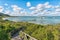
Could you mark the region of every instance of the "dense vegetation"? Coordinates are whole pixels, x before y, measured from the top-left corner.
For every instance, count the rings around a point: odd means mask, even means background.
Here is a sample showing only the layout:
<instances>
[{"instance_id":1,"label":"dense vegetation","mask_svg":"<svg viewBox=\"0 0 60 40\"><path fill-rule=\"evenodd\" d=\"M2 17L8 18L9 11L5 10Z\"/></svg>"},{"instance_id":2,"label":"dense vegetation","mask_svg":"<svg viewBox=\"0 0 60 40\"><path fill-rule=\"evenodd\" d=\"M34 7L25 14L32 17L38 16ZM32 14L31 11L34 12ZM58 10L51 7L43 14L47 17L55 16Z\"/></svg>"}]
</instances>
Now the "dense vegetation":
<instances>
[{"instance_id":1,"label":"dense vegetation","mask_svg":"<svg viewBox=\"0 0 60 40\"><path fill-rule=\"evenodd\" d=\"M0 40L10 40L11 39L10 36L11 38L10 32L14 30L19 28L23 28L23 31L33 37L39 40L60 40L60 24L48 25L43 25L30 23L24 22L17 22L7 21L9 20L3 21L5 20L0 19Z\"/></svg>"}]
</instances>

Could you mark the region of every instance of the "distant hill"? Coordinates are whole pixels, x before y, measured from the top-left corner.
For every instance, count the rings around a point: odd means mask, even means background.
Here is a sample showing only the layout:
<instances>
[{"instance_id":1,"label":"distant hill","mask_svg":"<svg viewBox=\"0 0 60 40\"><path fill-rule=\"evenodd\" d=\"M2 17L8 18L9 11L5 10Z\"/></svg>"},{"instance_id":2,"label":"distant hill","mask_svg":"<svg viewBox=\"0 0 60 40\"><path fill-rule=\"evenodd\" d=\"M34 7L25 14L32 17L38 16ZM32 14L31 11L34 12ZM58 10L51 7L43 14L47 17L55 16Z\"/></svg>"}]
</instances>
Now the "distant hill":
<instances>
[{"instance_id":1,"label":"distant hill","mask_svg":"<svg viewBox=\"0 0 60 40\"><path fill-rule=\"evenodd\" d=\"M0 16L9 16L9 15L2 13L0 13Z\"/></svg>"}]
</instances>

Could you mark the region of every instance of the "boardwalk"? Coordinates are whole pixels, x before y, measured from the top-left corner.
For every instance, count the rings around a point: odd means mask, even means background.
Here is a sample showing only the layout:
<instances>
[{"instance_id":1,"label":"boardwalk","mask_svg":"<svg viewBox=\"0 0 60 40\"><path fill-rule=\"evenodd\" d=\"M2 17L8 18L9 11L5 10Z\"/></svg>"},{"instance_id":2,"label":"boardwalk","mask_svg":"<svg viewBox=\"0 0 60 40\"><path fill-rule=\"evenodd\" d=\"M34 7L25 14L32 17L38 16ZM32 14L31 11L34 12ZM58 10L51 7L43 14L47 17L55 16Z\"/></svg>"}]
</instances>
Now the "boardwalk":
<instances>
[{"instance_id":1,"label":"boardwalk","mask_svg":"<svg viewBox=\"0 0 60 40\"><path fill-rule=\"evenodd\" d=\"M18 36L15 37L10 40L23 40Z\"/></svg>"},{"instance_id":2,"label":"boardwalk","mask_svg":"<svg viewBox=\"0 0 60 40\"><path fill-rule=\"evenodd\" d=\"M27 36L28 38L29 36L29 40L38 40L34 38L24 32L22 32L21 28L18 29L11 32L11 40L25 40L24 38L26 38L28 40ZM24 36L23 39L21 38L19 33L23 33L24 35Z\"/></svg>"},{"instance_id":3,"label":"boardwalk","mask_svg":"<svg viewBox=\"0 0 60 40\"><path fill-rule=\"evenodd\" d=\"M22 40L19 35L19 32L18 32L13 35L11 40Z\"/></svg>"},{"instance_id":4,"label":"boardwalk","mask_svg":"<svg viewBox=\"0 0 60 40\"><path fill-rule=\"evenodd\" d=\"M14 34L11 40L22 40L22 38L20 38L19 33L18 31L16 34ZM34 38L29 35L23 32L24 33L26 38L27 38L27 35L29 37L29 40L38 40ZM23 40L24 40L24 39L23 38ZM27 39L27 40L28 40L28 39Z\"/></svg>"}]
</instances>

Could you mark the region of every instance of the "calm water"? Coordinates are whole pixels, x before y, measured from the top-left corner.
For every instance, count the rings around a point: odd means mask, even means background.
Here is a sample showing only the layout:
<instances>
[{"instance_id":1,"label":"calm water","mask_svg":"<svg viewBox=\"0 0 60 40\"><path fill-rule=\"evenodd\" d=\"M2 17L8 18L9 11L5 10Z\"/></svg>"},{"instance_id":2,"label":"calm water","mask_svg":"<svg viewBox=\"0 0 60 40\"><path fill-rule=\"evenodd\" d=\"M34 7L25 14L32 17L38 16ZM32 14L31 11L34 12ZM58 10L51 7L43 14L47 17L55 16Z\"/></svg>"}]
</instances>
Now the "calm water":
<instances>
[{"instance_id":1,"label":"calm water","mask_svg":"<svg viewBox=\"0 0 60 40\"><path fill-rule=\"evenodd\" d=\"M17 17L11 17L5 18L11 21L15 21L20 22L20 21L24 22L28 22L40 24L55 24L60 23L60 16L43 16L39 17L33 16L21 16Z\"/></svg>"}]
</instances>

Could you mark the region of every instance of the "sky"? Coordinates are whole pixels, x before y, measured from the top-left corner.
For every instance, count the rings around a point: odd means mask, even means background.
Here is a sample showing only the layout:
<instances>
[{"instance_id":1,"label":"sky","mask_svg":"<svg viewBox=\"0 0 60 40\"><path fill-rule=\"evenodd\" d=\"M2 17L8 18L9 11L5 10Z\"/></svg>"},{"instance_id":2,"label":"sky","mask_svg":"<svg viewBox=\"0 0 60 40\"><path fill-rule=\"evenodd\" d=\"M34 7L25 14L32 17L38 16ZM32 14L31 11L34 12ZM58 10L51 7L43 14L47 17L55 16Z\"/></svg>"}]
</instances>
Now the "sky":
<instances>
[{"instance_id":1,"label":"sky","mask_svg":"<svg viewBox=\"0 0 60 40\"><path fill-rule=\"evenodd\" d=\"M13 16L60 16L60 0L0 0L0 12L5 13L3 14L7 14Z\"/></svg>"}]
</instances>

